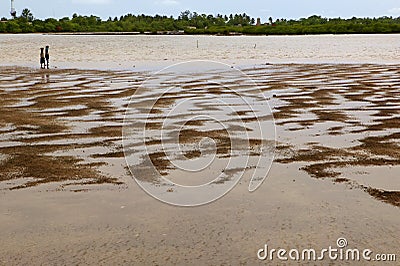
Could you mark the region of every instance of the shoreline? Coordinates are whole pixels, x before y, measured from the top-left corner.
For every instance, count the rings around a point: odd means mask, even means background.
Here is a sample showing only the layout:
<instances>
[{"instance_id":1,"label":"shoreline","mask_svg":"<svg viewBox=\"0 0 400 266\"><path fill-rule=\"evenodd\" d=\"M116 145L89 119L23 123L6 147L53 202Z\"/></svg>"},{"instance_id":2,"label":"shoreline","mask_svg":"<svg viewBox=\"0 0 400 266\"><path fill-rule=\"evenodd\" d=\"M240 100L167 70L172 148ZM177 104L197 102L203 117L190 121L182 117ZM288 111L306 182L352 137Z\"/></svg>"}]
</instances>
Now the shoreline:
<instances>
[{"instance_id":1,"label":"shoreline","mask_svg":"<svg viewBox=\"0 0 400 266\"><path fill-rule=\"evenodd\" d=\"M15 33L5 33L1 32L0 35L43 35L58 36L56 35L65 36L78 36L82 35L97 36L108 36L106 35L115 36L173 36L189 36L228 37L289 37L316 36L367 36L371 35L373 36L380 35L400 35L400 32L396 33L391 32L387 33L382 32L372 33L327 33L315 34L317 33L309 34L248 34L244 33L222 34L207 34L201 33L197 34L187 33L157 33L125 32L49 32Z\"/></svg>"},{"instance_id":2,"label":"shoreline","mask_svg":"<svg viewBox=\"0 0 400 266\"><path fill-rule=\"evenodd\" d=\"M0 64L0 68L7 69L25 70L32 71L39 71L43 73L50 73L60 71L75 71L73 70L84 71L117 72L119 71L128 72L135 74L142 74L146 73L148 74L155 73L175 65L186 63L188 61L164 61L154 62L140 62L140 67L136 67L131 68L127 66L114 67L110 68L103 67L79 66L74 67L72 66L50 67L50 69L40 69L40 66L9 64ZM252 62L249 60L244 60L241 62L230 64L226 62L209 61L225 64L239 70L264 67L268 67L269 66L274 67L297 66L324 66L322 65L331 66L340 66L340 65L368 67L369 66L399 66L400 63L389 62L385 63L361 62L272 62L262 63L263 60L256 60ZM208 61L210 60L199 60L195 59L189 61L196 62Z\"/></svg>"}]
</instances>

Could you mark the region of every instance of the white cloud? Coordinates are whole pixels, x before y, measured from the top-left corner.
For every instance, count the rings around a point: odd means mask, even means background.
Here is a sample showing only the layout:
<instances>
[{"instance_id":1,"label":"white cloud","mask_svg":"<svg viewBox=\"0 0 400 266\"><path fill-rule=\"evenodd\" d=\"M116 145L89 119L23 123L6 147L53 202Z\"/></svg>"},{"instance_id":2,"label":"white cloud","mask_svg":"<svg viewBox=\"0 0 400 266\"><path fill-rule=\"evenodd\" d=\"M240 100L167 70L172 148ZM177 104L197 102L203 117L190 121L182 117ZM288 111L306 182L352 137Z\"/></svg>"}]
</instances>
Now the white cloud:
<instances>
[{"instance_id":1,"label":"white cloud","mask_svg":"<svg viewBox=\"0 0 400 266\"><path fill-rule=\"evenodd\" d=\"M179 2L175 0L162 0L160 1L156 1L156 4L160 5L164 5L169 6L179 5Z\"/></svg>"},{"instance_id":2,"label":"white cloud","mask_svg":"<svg viewBox=\"0 0 400 266\"><path fill-rule=\"evenodd\" d=\"M393 15L399 15L400 17L400 7L396 7L398 8L393 8L388 10L389 13Z\"/></svg>"},{"instance_id":3,"label":"white cloud","mask_svg":"<svg viewBox=\"0 0 400 266\"><path fill-rule=\"evenodd\" d=\"M72 0L72 3L77 4L85 4L102 5L111 3L111 0Z\"/></svg>"}]
</instances>

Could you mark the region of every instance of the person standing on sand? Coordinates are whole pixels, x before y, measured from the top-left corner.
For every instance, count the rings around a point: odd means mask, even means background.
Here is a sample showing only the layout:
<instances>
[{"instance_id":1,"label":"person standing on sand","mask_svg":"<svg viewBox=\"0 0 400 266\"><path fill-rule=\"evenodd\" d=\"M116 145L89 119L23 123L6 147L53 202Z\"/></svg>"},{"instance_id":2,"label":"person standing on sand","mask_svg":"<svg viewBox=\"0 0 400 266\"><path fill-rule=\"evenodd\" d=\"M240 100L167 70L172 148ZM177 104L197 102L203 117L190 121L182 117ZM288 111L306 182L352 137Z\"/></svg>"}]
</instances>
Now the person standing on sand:
<instances>
[{"instance_id":1,"label":"person standing on sand","mask_svg":"<svg viewBox=\"0 0 400 266\"><path fill-rule=\"evenodd\" d=\"M40 48L41 51L40 56L40 61L41 69L45 69L46 62L45 59L44 48Z\"/></svg>"},{"instance_id":2,"label":"person standing on sand","mask_svg":"<svg viewBox=\"0 0 400 266\"><path fill-rule=\"evenodd\" d=\"M47 69L49 69L49 61L50 57L49 52L49 46L46 46L45 53L45 57L46 61Z\"/></svg>"}]
</instances>

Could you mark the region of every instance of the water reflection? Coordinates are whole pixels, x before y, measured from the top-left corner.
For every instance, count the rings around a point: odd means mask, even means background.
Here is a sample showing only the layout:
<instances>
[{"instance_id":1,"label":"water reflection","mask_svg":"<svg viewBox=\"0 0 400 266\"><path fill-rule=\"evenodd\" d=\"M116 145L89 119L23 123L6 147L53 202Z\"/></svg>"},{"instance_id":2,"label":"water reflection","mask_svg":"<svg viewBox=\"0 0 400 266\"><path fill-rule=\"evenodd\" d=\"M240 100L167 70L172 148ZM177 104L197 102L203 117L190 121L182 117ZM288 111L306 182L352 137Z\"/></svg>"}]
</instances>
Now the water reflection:
<instances>
[{"instance_id":1,"label":"water reflection","mask_svg":"<svg viewBox=\"0 0 400 266\"><path fill-rule=\"evenodd\" d=\"M50 74L44 74L44 72L41 76L41 83L46 84L46 83L50 83L51 82L50 78Z\"/></svg>"}]
</instances>

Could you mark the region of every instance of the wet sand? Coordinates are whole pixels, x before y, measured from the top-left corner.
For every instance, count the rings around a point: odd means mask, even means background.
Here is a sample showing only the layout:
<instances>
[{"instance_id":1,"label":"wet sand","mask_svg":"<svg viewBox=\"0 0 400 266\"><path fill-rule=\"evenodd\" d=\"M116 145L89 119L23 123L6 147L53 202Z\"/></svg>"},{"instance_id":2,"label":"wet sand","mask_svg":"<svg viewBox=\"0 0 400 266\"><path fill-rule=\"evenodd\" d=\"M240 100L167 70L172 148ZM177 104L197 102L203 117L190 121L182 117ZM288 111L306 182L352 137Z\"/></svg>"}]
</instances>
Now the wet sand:
<instances>
[{"instance_id":1,"label":"wet sand","mask_svg":"<svg viewBox=\"0 0 400 266\"><path fill-rule=\"evenodd\" d=\"M192 36L188 35L178 36L150 36L146 35L130 36L72 36L33 34L1 34L0 39L0 46L3 50L0 54L0 63L4 64L31 67L36 67L38 63L39 48L46 44L50 45L51 68L112 69L150 70L161 65L166 67L174 63L187 61L208 59L238 66L256 63L364 63L378 62L384 64L394 64L398 63L399 51L398 47L399 39L399 34L310 35L298 36L228 36L211 36L203 35Z\"/></svg>"},{"instance_id":2,"label":"wet sand","mask_svg":"<svg viewBox=\"0 0 400 266\"><path fill-rule=\"evenodd\" d=\"M384 252L397 252L399 243L400 215L399 169L400 159L399 132L400 72L397 65L317 64L260 65L242 70L258 84L272 108L277 128L277 143L276 158L266 182L255 193L248 193L248 172L233 191L217 202L201 207L189 209L172 207L158 202L140 190L127 171L122 146L122 130L125 112L131 96L150 74L124 71L60 70L43 71L26 68L2 67L0 77L0 192L1 240L0 264L35 263L86 263L183 264L256 264L257 250L267 243L273 246L288 248L327 247L344 235L353 246ZM226 132L209 129L206 133L199 129L208 123L200 120L189 124L191 131L179 136L183 143L198 142L200 137L210 136L216 140L218 154L222 161L230 150ZM203 77L199 76L183 83L185 89L205 91L207 96L219 98L224 92L208 84ZM156 148L148 154L156 168L166 177L175 171L163 154L156 151L159 141L146 143ZM194 96L189 94L170 94L159 100L152 112L162 117L163 111L179 100ZM250 131L254 118L245 110L235 114L246 122ZM231 86L243 93L251 94L254 89L232 82ZM202 155L195 149L188 149L185 156L191 160ZM146 124L146 129L156 131L162 126L156 120ZM250 145L254 148L260 145L260 140L252 139ZM149 98L143 97L139 103L145 108ZM198 108L208 110L210 106L198 104ZM270 122L272 117L263 117Z\"/></svg>"}]
</instances>

